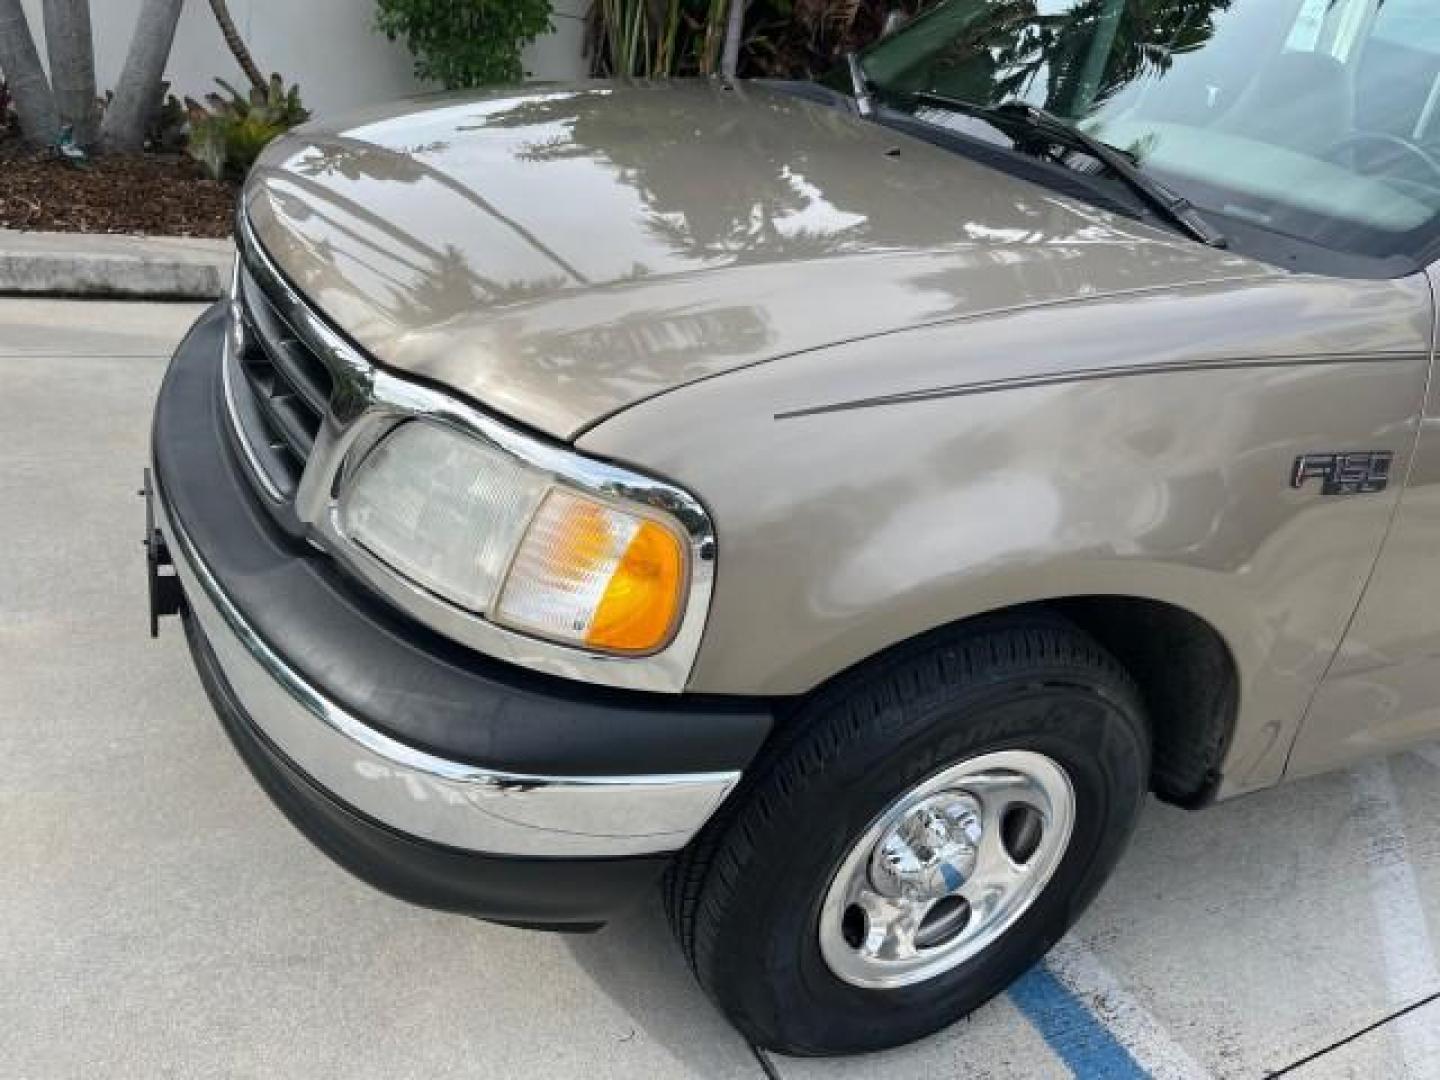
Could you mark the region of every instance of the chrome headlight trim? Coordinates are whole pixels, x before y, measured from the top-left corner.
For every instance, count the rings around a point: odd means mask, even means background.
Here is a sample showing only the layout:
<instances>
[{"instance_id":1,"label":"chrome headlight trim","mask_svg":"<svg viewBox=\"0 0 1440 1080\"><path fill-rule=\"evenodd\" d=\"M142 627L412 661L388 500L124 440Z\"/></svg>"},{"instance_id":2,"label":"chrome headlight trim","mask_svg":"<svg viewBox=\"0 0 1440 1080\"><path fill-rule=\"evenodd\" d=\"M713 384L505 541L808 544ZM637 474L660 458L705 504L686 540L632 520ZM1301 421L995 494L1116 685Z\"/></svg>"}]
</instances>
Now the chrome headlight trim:
<instances>
[{"instance_id":1,"label":"chrome headlight trim","mask_svg":"<svg viewBox=\"0 0 1440 1080\"><path fill-rule=\"evenodd\" d=\"M296 492L292 510L311 540L393 605L442 634L487 655L531 669L594 684L675 694L685 689L695 661L713 593L716 541L711 517L699 501L681 488L621 467L582 456L569 447L524 432L451 395L381 369L337 332L292 288L256 240L246 214L241 213L239 247L244 266L299 339L327 364L335 383L331 400ZM446 425L585 495L664 515L688 541L689 587L675 634L663 649L641 657L609 654L540 639L499 625L453 604L406 578L345 536L338 522L337 495L360 461L395 426L410 419Z\"/></svg>"}]
</instances>

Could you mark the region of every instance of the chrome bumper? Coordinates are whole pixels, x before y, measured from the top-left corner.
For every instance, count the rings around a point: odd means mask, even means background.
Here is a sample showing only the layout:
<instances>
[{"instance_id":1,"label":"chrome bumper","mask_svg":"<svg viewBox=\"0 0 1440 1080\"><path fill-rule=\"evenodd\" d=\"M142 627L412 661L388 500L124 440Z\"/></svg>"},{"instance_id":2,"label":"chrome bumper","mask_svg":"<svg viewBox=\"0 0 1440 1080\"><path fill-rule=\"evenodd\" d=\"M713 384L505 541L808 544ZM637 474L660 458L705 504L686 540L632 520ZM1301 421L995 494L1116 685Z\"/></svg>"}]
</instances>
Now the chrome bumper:
<instances>
[{"instance_id":1,"label":"chrome bumper","mask_svg":"<svg viewBox=\"0 0 1440 1080\"><path fill-rule=\"evenodd\" d=\"M156 487L155 511L189 607L234 694L255 727L302 772L341 803L402 833L454 848L488 854L545 857L618 857L672 851L682 847L703 825L739 780L739 772L625 776L549 776L508 773L442 759L404 744L371 727L324 696L266 644L227 597L183 530L176 526L162 490Z\"/></svg>"}]
</instances>

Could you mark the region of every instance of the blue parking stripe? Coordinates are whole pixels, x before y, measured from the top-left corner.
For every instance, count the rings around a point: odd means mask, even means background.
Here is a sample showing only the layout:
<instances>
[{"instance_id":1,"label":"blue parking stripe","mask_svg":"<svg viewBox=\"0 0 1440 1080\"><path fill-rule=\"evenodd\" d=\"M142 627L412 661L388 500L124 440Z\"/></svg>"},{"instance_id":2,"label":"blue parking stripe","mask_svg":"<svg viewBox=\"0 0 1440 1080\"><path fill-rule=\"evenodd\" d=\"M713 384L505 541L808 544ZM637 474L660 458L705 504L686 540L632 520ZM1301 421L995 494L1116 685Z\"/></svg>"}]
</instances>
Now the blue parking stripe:
<instances>
[{"instance_id":1,"label":"blue parking stripe","mask_svg":"<svg viewBox=\"0 0 1440 1080\"><path fill-rule=\"evenodd\" d=\"M1145 1078L1149 1075L1086 1005L1042 965L1038 965L1013 984L1009 991L1010 998L1074 1075L1085 1080L1092 1078Z\"/></svg>"}]
</instances>

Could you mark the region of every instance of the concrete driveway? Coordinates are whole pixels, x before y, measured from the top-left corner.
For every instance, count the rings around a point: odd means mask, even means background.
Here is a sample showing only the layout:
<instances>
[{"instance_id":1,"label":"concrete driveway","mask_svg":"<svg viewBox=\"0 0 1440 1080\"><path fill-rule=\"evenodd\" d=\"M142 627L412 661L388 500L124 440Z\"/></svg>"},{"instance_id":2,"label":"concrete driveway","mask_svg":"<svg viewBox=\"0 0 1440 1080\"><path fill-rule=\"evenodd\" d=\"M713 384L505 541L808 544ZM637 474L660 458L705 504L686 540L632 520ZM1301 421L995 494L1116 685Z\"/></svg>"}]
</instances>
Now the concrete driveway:
<instances>
[{"instance_id":1,"label":"concrete driveway","mask_svg":"<svg viewBox=\"0 0 1440 1080\"><path fill-rule=\"evenodd\" d=\"M566 937L526 933L410 908L358 884L303 841L258 791L214 721L173 622L155 643L146 638L137 489L146 452L149 410L168 353L197 308L0 299L0 782L0 1073L6 1076L336 1076L833 1077L1256 1076L1284 1072L1296 1078L1440 1076L1440 978L1431 934L1440 933L1440 747L1190 814L1153 804L1128 859L1074 936L1005 997L938 1037L905 1050L844 1061L801 1061L757 1054L728 1027L691 982L654 903L595 935Z\"/></svg>"}]
</instances>

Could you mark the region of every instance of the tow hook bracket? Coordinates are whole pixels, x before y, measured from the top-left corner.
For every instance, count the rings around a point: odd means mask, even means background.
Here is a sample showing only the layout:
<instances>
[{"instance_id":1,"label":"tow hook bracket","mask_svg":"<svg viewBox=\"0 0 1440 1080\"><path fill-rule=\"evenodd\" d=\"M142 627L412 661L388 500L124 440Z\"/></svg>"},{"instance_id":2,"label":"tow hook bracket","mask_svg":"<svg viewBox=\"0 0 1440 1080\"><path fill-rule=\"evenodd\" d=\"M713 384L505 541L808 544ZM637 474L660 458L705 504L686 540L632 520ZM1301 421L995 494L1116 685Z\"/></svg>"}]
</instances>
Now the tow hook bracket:
<instances>
[{"instance_id":1,"label":"tow hook bracket","mask_svg":"<svg viewBox=\"0 0 1440 1080\"><path fill-rule=\"evenodd\" d=\"M155 524L153 505L153 491L150 472L147 468L143 474L143 486L139 493L145 502L145 536L144 541L148 594L150 638L158 638L159 618L166 616L177 615L181 612L184 600L180 581L176 573L162 532Z\"/></svg>"}]
</instances>

